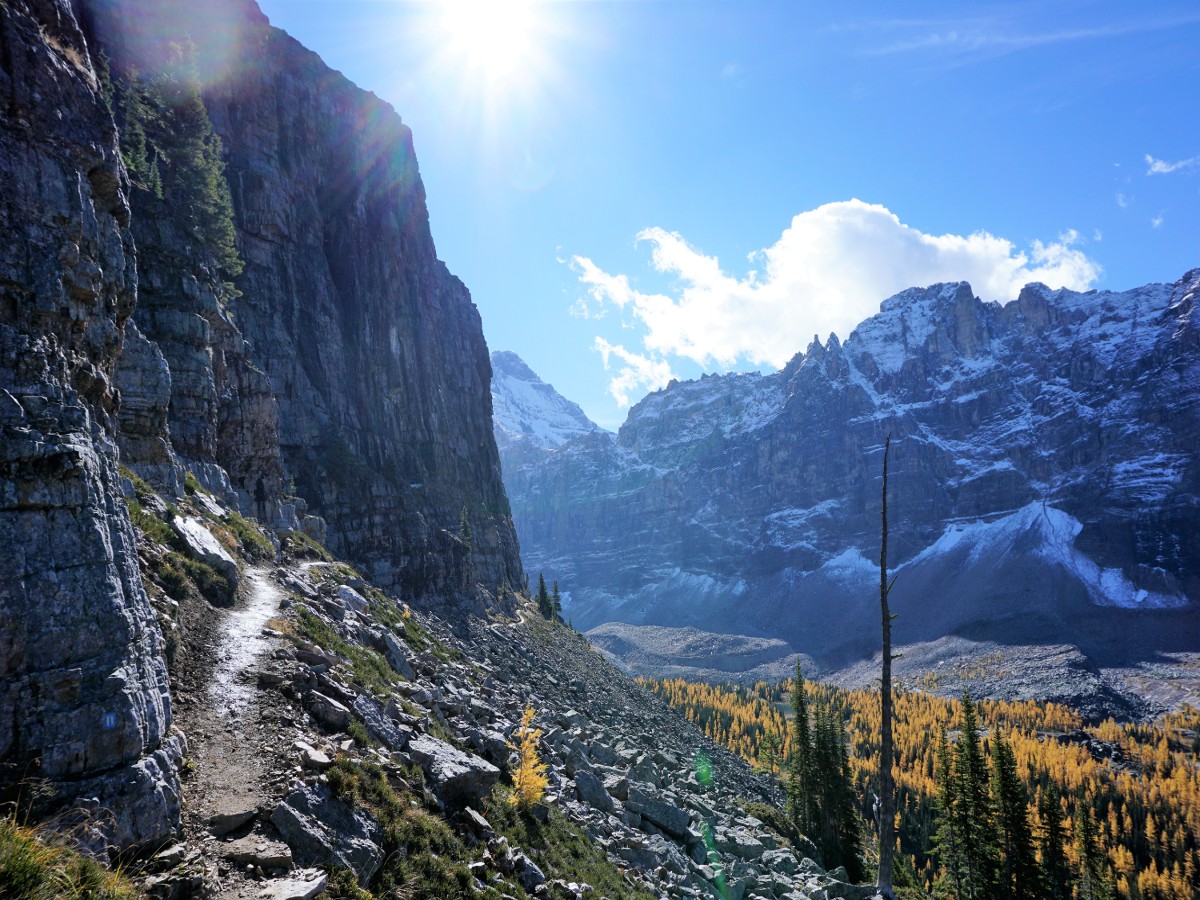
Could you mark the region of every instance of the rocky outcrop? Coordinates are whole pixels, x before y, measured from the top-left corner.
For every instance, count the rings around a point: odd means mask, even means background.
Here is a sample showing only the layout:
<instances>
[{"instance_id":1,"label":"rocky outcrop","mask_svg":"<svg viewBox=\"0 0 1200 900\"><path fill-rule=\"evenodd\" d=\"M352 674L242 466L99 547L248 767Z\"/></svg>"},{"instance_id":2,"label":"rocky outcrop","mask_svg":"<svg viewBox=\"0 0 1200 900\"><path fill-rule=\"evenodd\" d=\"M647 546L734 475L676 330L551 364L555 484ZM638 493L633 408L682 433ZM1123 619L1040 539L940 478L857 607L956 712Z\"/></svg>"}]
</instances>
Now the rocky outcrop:
<instances>
[{"instance_id":1,"label":"rocky outcrop","mask_svg":"<svg viewBox=\"0 0 1200 900\"><path fill-rule=\"evenodd\" d=\"M1031 284L1009 305L981 302L964 283L912 289L889 299L845 341L814 342L778 373L730 375L674 384L634 406L618 435L586 433L536 455L505 455L505 474L528 565L561 582L567 614L583 628L615 621L780 638L832 669L877 653L879 475L884 436L891 433L890 563L901 570L893 598L897 641L929 643L950 635L1011 645L1075 644L1098 663L1131 663L1165 650L1200 653L1200 531L1200 467L1193 449L1200 436L1200 368L1194 312L1200 269L1171 285L1152 285L1122 293L1057 291ZM757 666L749 654L730 668Z\"/></svg>"},{"instance_id":2,"label":"rocky outcrop","mask_svg":"<svg viewBox=\"0 0 1200 900\"><path fill-rule=\"evenodd\" d=\"M137 285L126 181L117 151L116 133L72 9L57 0L15 0L0 7L0 170L6 174L0 216L5 239L0 247L0 466L0 758L5 778L48 778L66 806L83 812L67 822L95 852L160 840L172 832L179 820L177 766L183 745L170 734L171 709L159 630L139 576L134 538L117 471L115 366Z\"/></svg>"}]
</instances>

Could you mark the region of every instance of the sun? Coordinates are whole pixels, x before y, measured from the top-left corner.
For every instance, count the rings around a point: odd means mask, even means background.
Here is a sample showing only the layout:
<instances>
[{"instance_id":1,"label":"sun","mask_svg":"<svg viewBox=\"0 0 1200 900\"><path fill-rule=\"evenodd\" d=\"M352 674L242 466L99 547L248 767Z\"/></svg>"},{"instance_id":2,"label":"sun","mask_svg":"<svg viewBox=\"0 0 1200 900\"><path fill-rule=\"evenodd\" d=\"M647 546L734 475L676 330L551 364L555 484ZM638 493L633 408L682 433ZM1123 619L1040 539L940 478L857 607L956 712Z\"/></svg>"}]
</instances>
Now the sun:
<instances>
[{"instance_id":1,"label":"sun","mask_svg":"<svg viewBox=\"0 0 1200 900\"><path fill-rule=\"evenodd\" d=\"M527 72L531 56L535 50L535 34L538 28L535 4L530 0L443 0L438 21L447 41L446 56L458 66L480 78L489 91L500 91L521 81Z\"/></svg>"}]
</instances>

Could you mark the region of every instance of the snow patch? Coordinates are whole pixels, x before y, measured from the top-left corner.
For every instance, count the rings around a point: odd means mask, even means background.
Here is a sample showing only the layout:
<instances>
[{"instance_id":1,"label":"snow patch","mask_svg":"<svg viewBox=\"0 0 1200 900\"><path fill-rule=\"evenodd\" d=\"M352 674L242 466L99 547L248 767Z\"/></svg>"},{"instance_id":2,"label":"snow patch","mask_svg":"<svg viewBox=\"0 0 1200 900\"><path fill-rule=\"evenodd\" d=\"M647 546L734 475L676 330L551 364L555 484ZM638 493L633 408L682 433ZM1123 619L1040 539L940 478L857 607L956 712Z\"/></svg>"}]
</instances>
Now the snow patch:
<instances>
[{"instance_id":1,"label":"snow patch","mask_svg":"<svg viewBox=\"0 0 1200 900\"><path fill-rule=\"evenodd\" d=\"M1061 565L1074 574L1087 588L1090 598L1095 605L1137 609L1177 608L1187 605L1187 597L1150 591L1135 586L1118 568L1103 568L1075 548L1073 543L1084 526L1067 512L1034 502L996 520L952 523L934 543L899 568L909 567L944 556L960 548L966 551L969 564L977 562L986 555L1001 555L1011 549L1021 537L1034 532L1038 538L1034 551L1044 559Z\"/></svg>"}]
</instances>

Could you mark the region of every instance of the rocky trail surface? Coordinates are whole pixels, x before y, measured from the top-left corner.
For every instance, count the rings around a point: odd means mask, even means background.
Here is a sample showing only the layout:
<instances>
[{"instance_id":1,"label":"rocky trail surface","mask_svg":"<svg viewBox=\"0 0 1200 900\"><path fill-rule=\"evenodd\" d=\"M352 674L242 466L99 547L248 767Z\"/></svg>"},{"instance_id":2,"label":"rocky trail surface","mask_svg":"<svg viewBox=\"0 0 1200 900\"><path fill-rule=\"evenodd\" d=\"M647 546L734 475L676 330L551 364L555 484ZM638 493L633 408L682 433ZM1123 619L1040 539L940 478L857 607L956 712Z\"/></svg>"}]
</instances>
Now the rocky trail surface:
<instances>
[{"instance_id":1,"label":"rocky trail surface","mask_svg":"<svg viewBox=\"0 0 1200 900\"><path fill-rule=\"evenodd\" d=\"M478 896L575 898L607 896L786 898L874 897L874 889L846 884L844 871L824 872L815 849L805 840L789 841L744 810L749 802L782 810L779 786L706 738L659 699L623 675L577 633L524 609L516 621L467 620L450 623L408 610L391 617L379 593L343 566L322 563L249 570L242 605L216 616L206 634L191 637L186 685L179 690L178 724L188 734L190 767L184 783L185 819L182 840L159 853L150 863L145 890L154 897L293 898L317 896L342 869L366 886L386 864L387 839L371 806L348 801L337 791L337 773L368 765L448 823L478 858L469 867ZM533 707L550 784L543 809L585 835L623 874L625 887L600 894L532 847L514 846L489 819L505 775L514 764L513 733L526 707ZM393 686L381 691L374 662L384 665Z\"/></svg>"}]
</instances>

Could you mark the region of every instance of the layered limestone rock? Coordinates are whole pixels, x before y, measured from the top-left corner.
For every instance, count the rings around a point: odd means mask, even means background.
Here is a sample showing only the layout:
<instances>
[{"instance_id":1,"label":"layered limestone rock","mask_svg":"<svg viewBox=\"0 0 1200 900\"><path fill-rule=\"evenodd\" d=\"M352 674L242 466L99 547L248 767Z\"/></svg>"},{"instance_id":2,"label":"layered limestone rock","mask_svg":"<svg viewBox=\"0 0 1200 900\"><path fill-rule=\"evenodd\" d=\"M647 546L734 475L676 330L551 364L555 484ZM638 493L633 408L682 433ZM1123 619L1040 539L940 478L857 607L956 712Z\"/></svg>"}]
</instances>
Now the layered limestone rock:
<instances>
[{"instance_id":1,"label":"layered limestone rock","mask_svg":"<svg viewBox=\"0 0 1200 900\"><path fill-rule=\"evenodd\" d=\"M312 512L326 519L330 548L366 567L380 584L417 601L463 600L472 609L494 608L503 586L520 584L520 561L490 426L490 365L477 311L466 289L436 257L410 132L390 106L358 88L268 22L249 0L196 5L132 0L96 0L91 25L115 57L145 68L146 47L187 33L195 44L204 100L223 143L244 268L234 298L177 257L189 254L151 208L137 232L148 267L137 316L142 330L159 344L172 369L171 435L177 451L186 461L216 461L244 499L262 482L270 499L280 495L279 476L285 471ZM269 463L269 412L256 371L270 379L282 466ZM131 20L139 25L136 35L122 29Z\"/></svg>"},{"instance_id":2,"label":"layered limestone rock","mask_svg":"<svg viewBox=\"0 0 1200 900\"><path fill-rule=\"evenodd\" d=\"M172 378L169 414L170 441L183 462L210 490L266 524L289 524L282 503L285 482L278 438L277 410L269 378L254 362L228 307L229 289L203 246L177 228L164 203L145 190L133 192L133 230L138 249L140 284L134 319L158 347L169 365Z\"/></svg>"},{"instance_id":3,"label":"layered limestone rock","mask_svg":"<svg viewBox=\"0 0 1200 900\"><path fill-rule=\"evenodd\" d=\"M67 807L84 813L66 820L95 851L163 839L179 824L176 771L182 740L170 734L171 710L159 629L140 580L132 531L117 472L114 366L135 295L136 275L124 181L113 125L74 15L65 0L13 0L0 6L0 170L6 173L0 218L0 420L3 474L0 478L0 729L1 781L47 778Z\"/></svg>"}]
</instances>

